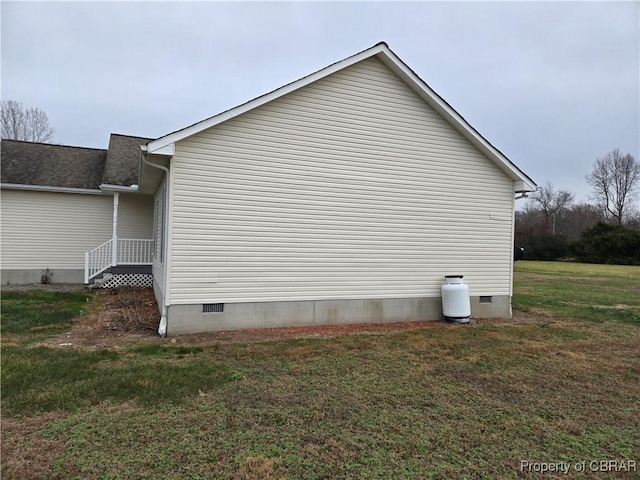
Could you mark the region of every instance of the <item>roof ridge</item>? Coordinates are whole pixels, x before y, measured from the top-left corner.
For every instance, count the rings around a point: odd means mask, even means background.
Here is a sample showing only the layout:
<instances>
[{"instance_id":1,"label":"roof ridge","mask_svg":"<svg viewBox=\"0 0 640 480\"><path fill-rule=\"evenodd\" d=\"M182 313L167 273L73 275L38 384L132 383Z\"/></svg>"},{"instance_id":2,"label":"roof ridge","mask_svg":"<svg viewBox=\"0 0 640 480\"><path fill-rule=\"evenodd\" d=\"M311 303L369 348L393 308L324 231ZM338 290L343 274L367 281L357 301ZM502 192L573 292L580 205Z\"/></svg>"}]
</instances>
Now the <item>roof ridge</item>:
<instances>
[{"instance_id":1,"label":"roof ridge","mask_svg":"<svg viewBox=\"0 0 640 480\"><path fill-rule=\"evenodd\" d=\"M110 133L110 136L117 136L121 137L132 138L148 140L154 140L154 138L145 136L133 135L117 133Z\"/></svg>"},{"instance_id":2,"label":"roof ridge","mask_svg":"<svg viewBox=\"0 0 640 480\"><path fill-rule=\"evenodd\" d=\"M3 142L11 142L28 144L33 145L39 145L55 147L70 148L89 150L93 150L102 151L106 152L108 150L104 148L90 147L86 147L75 145L71 145L57 144L42 142L35 142L22 140L8 139L3 139L0 140Z\"/></svg>"}]
</instances>

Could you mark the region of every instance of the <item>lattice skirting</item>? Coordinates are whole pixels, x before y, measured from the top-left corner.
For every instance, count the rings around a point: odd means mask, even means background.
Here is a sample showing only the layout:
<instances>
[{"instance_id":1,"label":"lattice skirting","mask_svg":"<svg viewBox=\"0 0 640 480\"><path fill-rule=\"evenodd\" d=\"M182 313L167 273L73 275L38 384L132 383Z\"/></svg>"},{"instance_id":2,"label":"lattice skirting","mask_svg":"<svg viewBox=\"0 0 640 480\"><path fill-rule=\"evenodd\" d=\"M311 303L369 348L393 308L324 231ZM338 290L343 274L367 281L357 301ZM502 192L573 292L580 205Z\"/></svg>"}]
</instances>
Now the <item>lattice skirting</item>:
<instances>
[{"instance_id":1,"label":"lattice skirting","mask_svg":"<svg viewBox=\"0 0 640 480\"><path fill-rule=\"evenodd\" d=\"M132 286L153 287L153 274L135 273L127 274L114 274L98 287L101 288L112 288L122 286Z\"/></svg>"}]
</instances>

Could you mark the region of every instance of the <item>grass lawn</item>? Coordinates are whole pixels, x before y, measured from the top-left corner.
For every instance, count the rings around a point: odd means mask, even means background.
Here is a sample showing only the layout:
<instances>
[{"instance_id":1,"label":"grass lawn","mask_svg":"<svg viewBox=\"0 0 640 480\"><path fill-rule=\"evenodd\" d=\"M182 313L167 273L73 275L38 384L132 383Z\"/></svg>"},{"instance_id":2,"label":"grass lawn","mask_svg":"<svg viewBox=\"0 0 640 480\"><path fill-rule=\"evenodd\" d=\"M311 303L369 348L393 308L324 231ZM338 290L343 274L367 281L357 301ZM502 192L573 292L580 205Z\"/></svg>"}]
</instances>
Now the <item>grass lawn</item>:
<instances>
[{"instance_id":1,"label":"grass lawn","mask_svg":"<svg viewBox=\"0 0 640 480\"><path fill-rule=\"evenodd\" d=\"M439 323L408 331L244 343L216 342L203 346L181 345L181 340L104 349L54 348L37 344L47 326L64 324L54 312L71 308L76 314L85 307L73 293L50 299L41 293L3 294L2 397L2 478L162 479L301 479L540 478L541 473L521 471L521 462L570 462L570 476L548 473L541 478L638 478L640 472L640 268L539 262L517 262L513 307L526 322L482 322L468 326ZM630 460L638 463L638 472L594 473L589 462L602 460ZM41 300L11 311L10 302L28 302L42 294ZM586 474L576 473L572 466L585 460Z\"/></svg>"},{"instance_id":2,"label":"grass lawn","mask_svg":"<svg viewBox=\"0 0 640 480\"><path fill-rule=\"evenodd\" d=\"M31 333L46 330L50 333L59 333L69 326L74 318L83 314L87 302L91 299L91 294L84 292L73 292L69 293L50 291L39 291L35 290L26 292L2 292L2 320L0 327L1 334L14 333Z\"/></svg>"},{"instance_id":3,"label":"grass lawn","mask_svg":"<svg viewBox=\"0 0 640 480\"><path fill-rule=\"evenodd\" d=\"M640 327L640 266L601 265L576 263L527 261L516 263L513 303L515 308L522 311L547 312L564 319L575 319L592 322L608 322L614 319Z\"/></svg>"}]
</instances>

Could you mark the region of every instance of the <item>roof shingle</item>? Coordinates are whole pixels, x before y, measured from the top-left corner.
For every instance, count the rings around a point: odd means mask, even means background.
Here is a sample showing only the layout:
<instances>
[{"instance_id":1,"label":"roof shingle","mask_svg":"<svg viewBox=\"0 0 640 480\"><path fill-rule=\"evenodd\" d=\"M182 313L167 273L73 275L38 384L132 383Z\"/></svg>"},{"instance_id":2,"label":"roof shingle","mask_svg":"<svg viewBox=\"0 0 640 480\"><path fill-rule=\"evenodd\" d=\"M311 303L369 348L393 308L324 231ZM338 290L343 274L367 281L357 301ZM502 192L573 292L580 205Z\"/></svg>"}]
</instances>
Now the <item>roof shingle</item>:
<instances>
[{"instance_id":1,"label":"roof shingle","mask_svg":"<svg viewBox=\"0 0 640 480\"><path fill-rule=\"evenodd\" d=\"M1 147L1 183L6 184L14 184L55 187L90 189L98 189L101 184L128 186L138 183L140 147L151 139L115 134L111 134L108 150L38 143L3 139L0 143Z\"/></svg>"},{"instance_id":2,"label":"roof shingle","mask_svg":"<svg viewBox=\"0 0 640 480\"><path fill-rule=\"evenodd\" d=\"M98 189L101 181L107 154L107 150L46 144L2 139L0 143L1 152L1 183L14 184L91 189Z\"/></svg>"},{"instance_id":3,"label":"roof shingle","mask_svg":"<svg viewBox=\"0 0 640 480\"><path fill-rule=\"evenodd\" d=\"M141 137L136 137L117 134L111 134L107 154L102 183L106 184L128 186L138 183L139 170L140 146L147 143L152 139Z\"/></svg>"}]
</instances>

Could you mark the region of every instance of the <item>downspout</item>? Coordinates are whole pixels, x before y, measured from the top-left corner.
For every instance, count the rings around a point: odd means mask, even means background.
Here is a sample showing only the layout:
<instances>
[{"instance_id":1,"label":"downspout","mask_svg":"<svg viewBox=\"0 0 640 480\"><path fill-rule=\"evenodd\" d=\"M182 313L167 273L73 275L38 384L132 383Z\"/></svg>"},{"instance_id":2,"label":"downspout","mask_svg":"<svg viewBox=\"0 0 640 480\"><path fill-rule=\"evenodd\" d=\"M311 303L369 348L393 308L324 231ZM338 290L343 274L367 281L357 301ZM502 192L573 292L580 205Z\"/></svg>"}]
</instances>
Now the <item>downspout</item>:
<instances>
[{"instance_id":1,"label":"downspout","mask_svg":"<svg viewBox=\"0 0 640 480\"><path fill-rule=\"evenodd\" d=\"M165 193L163 201L164 210L165 226L163 233L163 239L165 258L161 260L163 261L165 270L163 278L164 285L163 288L162 297L161 318L158 333L161 337L165 337L167 333L167 314L166 297L168 286L168 261L166 261L168 257L168 233L169 211L169 204L168 200L169 196L170 178L170 171L167 167L149 162L146 158L146 156L143 152L142 157L143 163L151 167L160 169L164 171L166 175L166 182Z\"/></svg>"}]
</instances>

